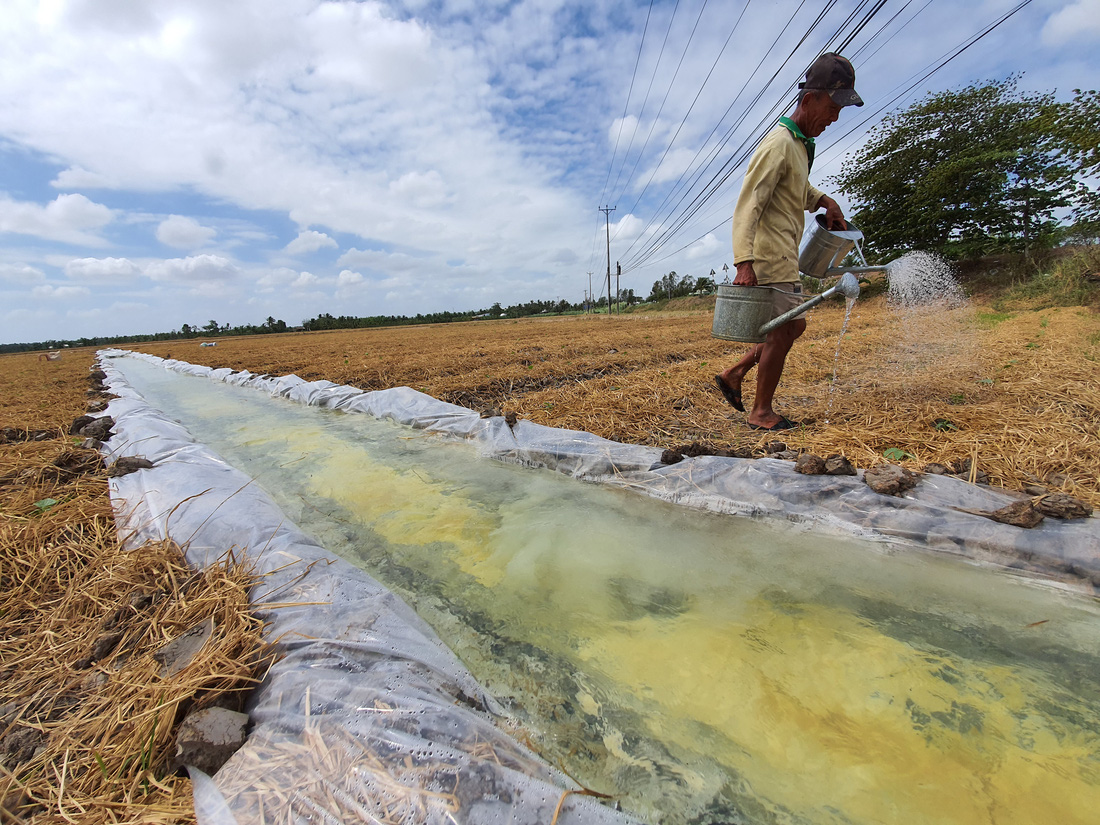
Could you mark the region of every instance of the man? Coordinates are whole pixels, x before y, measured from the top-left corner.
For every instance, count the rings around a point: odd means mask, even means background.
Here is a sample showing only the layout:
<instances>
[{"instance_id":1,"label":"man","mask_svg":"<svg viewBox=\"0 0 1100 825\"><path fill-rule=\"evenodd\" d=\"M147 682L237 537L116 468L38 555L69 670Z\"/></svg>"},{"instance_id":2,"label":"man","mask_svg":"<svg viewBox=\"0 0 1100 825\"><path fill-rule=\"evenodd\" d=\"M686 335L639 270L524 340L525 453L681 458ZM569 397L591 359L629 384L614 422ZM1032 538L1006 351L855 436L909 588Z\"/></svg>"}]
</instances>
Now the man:
<instances>
[{"instance_id":1,"label":"man","mask_svg":"<svg viewBox=\"0 0 1100 825\"><path fill-rule=\"evenodd\" d=\"M831 52L817 57L807 73L795 111L761 141L750 161L733 217L733 240L736 275L733 284L776 287L772 318L802 303L798 264L798 247L804 228L805 212L824 208L827 229L844 229L846 225L842 211L834 200L807 182L814 155L814 139L838 118L841 109L848 105L863 106L863 102L854 89L855 72L849 60ZM751 429L784 430L799 426L774 410L771 404L790 348L806 327L805 319L799 317L770 332L764 342L753 346L741 360L714 378L725 399L736 409L744 411L741 393L742 380L755 364L759 366L756 391L747 421Z\"/></svg>"}]
</instances>

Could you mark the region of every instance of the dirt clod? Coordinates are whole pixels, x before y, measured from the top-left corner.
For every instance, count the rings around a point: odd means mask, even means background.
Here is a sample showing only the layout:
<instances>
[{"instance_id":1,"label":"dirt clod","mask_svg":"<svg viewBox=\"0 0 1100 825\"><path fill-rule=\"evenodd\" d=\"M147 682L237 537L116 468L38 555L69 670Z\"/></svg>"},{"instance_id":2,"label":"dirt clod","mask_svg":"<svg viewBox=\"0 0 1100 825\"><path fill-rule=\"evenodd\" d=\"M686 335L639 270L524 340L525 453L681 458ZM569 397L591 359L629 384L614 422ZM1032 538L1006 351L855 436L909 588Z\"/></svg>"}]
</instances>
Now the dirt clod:
<instances>
[{"instance_id":1,"label":"dirt clod","mask_svg":"<svg viewBox=\"0 0 1100 825\"><path fill-rule=\"evenodd\" d=\"M1022 500L1010 504L991 512L984 514L989 518L998 522L1026 528L1033 528L1043 521L1044 515L1028 500Z\"/></svg>"},{"instance_id":2,"label":"dirt clod","mask_svg":"<svg viewBox=\"0 0 1100 825\"><path fill-rule=\"evenodd\" d=\"M155 465L143 456L125 456L120 458L108 468L107 475L110 477L120 477L137 471L143 469L152 469Z\"/></svg>"},{"instance_id":3,"label":"dirt clod","mask_svg":"<svg viewBox=\"0 0 1100 825\"><path fill-rule=\"evenodd\" d=\"M857 475L857 470L845 456L838 454L831 454L825 460L825 473L829 475Z\"/></svg>"},{"instance_id":4,"label":"dirt clod","mask_svg":"<svg viewBox=\"0 0 1100 825\"><path fill-rule=\"evenodd\" d=\"M956 461L953 466L954 474L960 478L979 484L989 484L989 477L987 473L979 468L974 467L971 457Z\"/></svg>"},{"instance_id":5,"label":"dirt clod","mask_svg":"<svg viewBox=\"0 0 1100 825\"><path fill-rule=\"evenodd\" d=\"M883 495L899 496L908 490L916 486L919 475L897 465L881 463L865 471L864 479L868 486L874 491Z\"/></svg>"},{"instance_id":6,"label":"dirt clod","mask_svg":"<svg viewBox=\"0 0 1100 825\"><path fill-rule=\"evenodd\" d=\"M796 460L794 470L799 473L809 475L822 475L826 473L826 460L817 455L810 453L802 453Z\"/></svg>"},{"instance_id":7,"label":"dirt clod","mask_svg":"<svg viewBox=\"0 0 1100 825\"><path fill-rule=\"evenodd\" d=\"M218 707L213 707L194 712L187 716L181 724L176 739L177 751L172 763L174 767L193 766L209 774L214 774L244 743L248 718L246 714Z\"/></svg>"},{"instance_id":8,"label":"dirt clod","mask_svg":"<svg viewBox=\"0 0 1100 825\"><path fill-rule=\"evenodd\" d=\"M1069 519L1086 518L1092 515L1093 509L1090 505L1083 501L1063 493L1054 493L1048 495L1044 495L1035 502L1036 509L1044 515L1059 519Z\"/></svg>"}]
</instances>

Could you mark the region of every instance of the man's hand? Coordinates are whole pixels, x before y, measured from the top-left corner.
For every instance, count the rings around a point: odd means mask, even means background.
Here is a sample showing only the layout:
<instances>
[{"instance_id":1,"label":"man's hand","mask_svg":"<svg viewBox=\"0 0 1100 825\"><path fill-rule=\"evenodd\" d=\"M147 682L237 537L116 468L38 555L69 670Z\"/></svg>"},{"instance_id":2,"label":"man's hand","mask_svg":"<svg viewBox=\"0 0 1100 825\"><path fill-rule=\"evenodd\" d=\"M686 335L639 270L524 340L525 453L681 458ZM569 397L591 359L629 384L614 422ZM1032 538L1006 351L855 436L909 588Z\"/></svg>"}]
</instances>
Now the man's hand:
<instances>
[{"instance_id":1,"label":"man's hand","mask_svg":"<svg viewBox=\"0 0 1100 825\"><path fill-rule=\"evenodd\" d=\"M735 285L758 286L757 278L753 266L753 261L745 261L735 265L736 267L736 275L733 282Z\"/></svg>"},{"instance_id":2,"label":"man's hand","mask_svg":"<svg viewBox=\"0 0 1100 825\"><path fill-rule=\"evenodd\" d=\"M827 195L822 195L816 205L816 209L826 208L825 216L826 228L830 230L839 231L846 230L848 227L842 211L837 202Z\"/></svg>"}]
</instances>

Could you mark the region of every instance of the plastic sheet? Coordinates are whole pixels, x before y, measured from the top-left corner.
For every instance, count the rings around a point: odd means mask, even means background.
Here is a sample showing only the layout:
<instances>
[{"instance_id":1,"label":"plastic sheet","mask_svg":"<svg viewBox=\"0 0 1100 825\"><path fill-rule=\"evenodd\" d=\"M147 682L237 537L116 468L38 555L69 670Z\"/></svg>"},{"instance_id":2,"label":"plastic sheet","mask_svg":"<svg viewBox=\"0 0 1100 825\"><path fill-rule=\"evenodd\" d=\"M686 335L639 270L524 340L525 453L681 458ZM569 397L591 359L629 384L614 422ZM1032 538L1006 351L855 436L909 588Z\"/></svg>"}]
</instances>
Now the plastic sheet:
<instances>
[{"instance_id":1,"label":"plastic sheet","mask_svg":"<svg viewBox=\"0 0 1100 825\"><path fill-rule=\"evenodd\" d=\"M1065 522L1049 519L1031 531L1007 525L959 509L993 511L1015 500L1008 493L943 476L924 475L915 489L899 499L874 493L859 476L811 476L795 473L792 462L773 459L748 460L704 456L665 466L659 463L660 450L609 441L585 432L554 429L521 420L510 426L500 417L483 419L476 413L405 387L371 393L325 381L308 382L292 375L275 378L113 350L103 353L109 357L127 354L179 372L261 389L273 396L349 412L360 412L476 442L482 453L499 460L551 469L581 479L629 488L658 499L715 512L790 520L833 532L847 532L865 539L900 542L1019 570L1092 592L1100 583L1100 521L1096 518Z\"/></svg>"},{"instance_id":2,"label":"plastic sheet","mask_svg":"<svg viewBox=\"0 0 1100 825\"><path fill-rule=\"evenodd\" d=\"M121 351L107 351L102 364L116 398L106 412L116 419L115 437L103 447L109 456L142 454L157 466L111 480L121 523L138 539L170 536L186 546L191 563L205 565L233 546L245 548L265 578L252 598L285 655L257 691L249 710L254 727L245 746L212 778L196 777L196 810L202 824L271 821L483 822L550 823L561 803L557 822L625 822L627 818L590 798L564 794L577 787L494 725L495 704L427 625L400 600L365 573L334 557L288 522L274 503L245 476L146 404L111 364ZM294 376L275 378L131 355L177 371L257 389L298 402L382 417L476 443L484 454L503 461L549 468L581 479L615 485L679 504L724 513L793 520L820 529L958 554L973 560L1029 566L1047 576L1086 586L1100 556L1095 519L1020 530L952 509L995 509L1011 499L997 491L939 477L926 477L907 498L875 495L859 478L801 476L788 461L701 457L665 467L655 449L614 443L583 432L555 430L520 420L513 426L405 388L369 393L327 382L306 382ZM272 610L271 604L300 604Z\"/></svg>"},{"instance_id":3,"label":"plastic sheet","mask_svg":"<svg viewBox=\"0 0 1100 825\"><path fill-rule=\"evenodd\" d=\"M103 364L110 390L118 395L106 412L115 419L115 436L103 446L109 458L141 452L156 468L111 479L112 496L127 543L169 536L185 546L189 562L200 567L224 555L232 546L245 553L264 577L250 597L283 655L254 694L248 711L253 727L246 744L212 777L195 774L196 812L201 825L232 825L258 822L529 823L570 823L623 823L633 821L593 799L577 794L578 786L500 730L494 722L494 703L425 623L406 604L364 572L331 555L288 522L272 500L246 477L140 399L108 361ZM261 385L314 404L324 388L288 381ZM398 402L416 408L421 400L398 392ZM453 410L441 410L432 421L460 418ZM325 400L345 398L348 394L328 391ZM242 380L222 370L224 380Z\"/></svg>"}]
</instances>

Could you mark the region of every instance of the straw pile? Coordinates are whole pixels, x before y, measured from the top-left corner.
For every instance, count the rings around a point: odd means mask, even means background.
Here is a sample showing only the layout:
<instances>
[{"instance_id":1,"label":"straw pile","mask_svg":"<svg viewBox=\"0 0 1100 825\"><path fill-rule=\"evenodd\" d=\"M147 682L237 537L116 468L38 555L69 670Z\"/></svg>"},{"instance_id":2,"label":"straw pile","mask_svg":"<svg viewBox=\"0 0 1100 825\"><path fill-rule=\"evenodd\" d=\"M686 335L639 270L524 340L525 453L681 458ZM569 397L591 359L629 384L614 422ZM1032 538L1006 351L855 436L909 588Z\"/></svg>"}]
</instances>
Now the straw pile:
<instances>
[{"instance_id":1,"label":"straw pile","mask_svg":"<svg viewBox=\"0 0 1100 825\"><path fill-rule=\"evenodd\" d=\"M198 574L188 568L178 547L167 541L124 552L115 533L104 468L96 451L76 446L67 435L68 424L83 411L84 389L92 352L66 352L61 362L38 362L31 356L5 357L0 375L0 425L6 443L0 444L0 822L173 823L194 821L190 782L173 769L175 728L186 711L215 704L237 706L260 672L261 623L249 613L247 595L254 576L231 558ZM171 676L164 673L156 655L165 643L211 618L217 629L186 667Z\"/></svg>"},{"instance_id":2,"label":"straw pile","mask_svg":"<svg viewBox=\"0 0 1100 825\"><path fill-rule=\"evenodd\" d=\"M823 456L839 452L861 469L889 460L918 471L937 463L967 478L1030 493L1062 490L1100 507L1100 481L1095 469L1100 449L1100 384L1096 379L1100 345L1100 315L1086 306L998 313L977 298L969 306L900 312L879 295L857 301L843 339L844 303L828 302L811 311L808 330L792 351L776 399L776 409L807 426L778 434L754 431L718 394L712 376L739 358L747 346L710 337L712 311L540 319L222 339L217 349L199 349L196 342L153 343L136 349L204 364L345 383L369 390L405 385L487 414L509 412L549 426L585 430L610 439L665 448L700 442L709 447L761 454L773 441ZM754 375L744 387L746 402L752 403Z\"/></svg>"}]
</instances>

